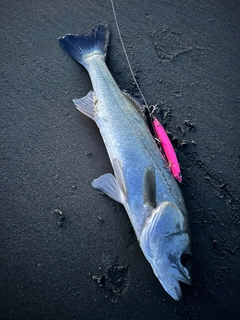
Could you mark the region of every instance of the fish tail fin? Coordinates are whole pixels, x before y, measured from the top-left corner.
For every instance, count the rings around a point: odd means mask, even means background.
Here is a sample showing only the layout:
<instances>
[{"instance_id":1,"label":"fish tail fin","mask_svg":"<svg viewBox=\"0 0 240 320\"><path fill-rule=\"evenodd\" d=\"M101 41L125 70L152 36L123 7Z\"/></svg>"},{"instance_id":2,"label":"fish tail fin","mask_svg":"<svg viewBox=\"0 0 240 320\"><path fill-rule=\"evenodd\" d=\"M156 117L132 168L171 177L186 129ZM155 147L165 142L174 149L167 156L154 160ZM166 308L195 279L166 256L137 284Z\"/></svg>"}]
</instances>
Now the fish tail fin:
<instances>
[{"instance_id":1,"label":"fish tail fin","mask_svg":"<svg viewBox=\"0 0 240 320\"><path fill-rule=\"evenodd\" d=\"M58 39L60 44L61 48L67 52L69 56L70 56L85 67L86 67L85 59L91 55L98 55L103 56L104 60L106 57L107 49L109 41L110 31L108 25L99 25L93 29L90 35L76 35L68 34Z\"/></svg>"}]
</instances>

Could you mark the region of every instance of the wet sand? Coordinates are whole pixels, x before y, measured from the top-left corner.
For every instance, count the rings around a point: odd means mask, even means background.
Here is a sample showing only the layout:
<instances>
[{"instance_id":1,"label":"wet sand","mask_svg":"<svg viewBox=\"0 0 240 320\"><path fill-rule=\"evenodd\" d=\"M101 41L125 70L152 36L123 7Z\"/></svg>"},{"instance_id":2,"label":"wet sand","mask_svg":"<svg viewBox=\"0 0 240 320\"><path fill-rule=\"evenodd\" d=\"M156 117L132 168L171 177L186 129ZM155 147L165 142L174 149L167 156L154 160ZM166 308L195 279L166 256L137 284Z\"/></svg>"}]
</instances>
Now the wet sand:
<instances>
[{"instance_id":1,"label":"wet sand","mask_svg":"<svg viewBox=\"0 0 240 320\"><path fill-rule=\"evenodd\" d=\"M182 169L183 181L181 187L189 214L192 243L192 287L183 286L183 299L178 303L165 293L142 254L124 208L91 188L91 181L100 175L112 171L105 148L95 124L75 109L71 100L85 95L92 87L86 71L59 49L57 38L67 33L87 33L100 22L111 24L111 39L107 60L110 71L121 88L132 92L136 91L117 33L109 1L8 1L2 0L1 7L1 154L0 293L0 318L4 320L13 319L79 319L83 320L108 319L180 319L239 319L240 255L239 251L240 203L239 163L240 151L240 92L240 33L239 6L236 1L115 1L118 19L128 54L139 83L149 104L158 104L161 110L158 116L173 139Z\"/></svg>"}]
</instances>

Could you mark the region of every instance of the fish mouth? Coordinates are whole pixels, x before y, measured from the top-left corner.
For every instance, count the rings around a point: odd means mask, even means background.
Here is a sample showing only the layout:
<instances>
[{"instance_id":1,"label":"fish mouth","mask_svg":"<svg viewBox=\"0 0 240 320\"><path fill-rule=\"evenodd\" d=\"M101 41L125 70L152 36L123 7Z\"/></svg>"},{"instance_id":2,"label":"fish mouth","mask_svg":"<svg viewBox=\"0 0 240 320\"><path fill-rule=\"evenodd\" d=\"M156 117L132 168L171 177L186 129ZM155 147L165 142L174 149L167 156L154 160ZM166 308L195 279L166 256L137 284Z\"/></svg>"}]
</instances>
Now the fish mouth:
<instances>
[{"instance_id":1,"label":"fish mouth","mask_svg":"<svg viewBox=\"0 0 240 320\"><path fill-rule=\"evenodd\" d=\"M171 272L170 281L170 286L171 290L167 292L172 296L172 298L177 301L179 301L180 300L182 296L182 292L180 284L180 282L184 283L188 285L191 285L191 278L189 270L180 262L177 264L175 264L170 267L170 274ZM184 259L187 259L187 257L184 257Z\"/></svg>"},{"instance_id":2,"label":"fish mouth","mask_svg":"<svg viewBox=\"0 0 240 320\"><path fill-rule=\"evenodd\" d=\"M159 277L159 279L162 285L165 290L174 300L179 301L182 297L182 291L181 287L180 282L184 283L188 285L191 285L191 277L190 272L188 269L190 266L190 261L191 254L187 253L184 253L179 260L171 264L171 265L168 270L168 275L165 279L161 278L161 281Z\"/></svg>"},{"instance_id":3,"label":"fish mouth","mask_svg":"<svg viewBox=\"0 0 240 320\"><path fill-rule=\"evenodd\" d=\"M191 279L189 271L184 266L179 264L180 265L173 264L169 269L168 276L163 279L161 276L161 278L155 273L158 278L164 289L174 300L179 301L182 297L182 290L180 284L180 282L184 283L188 285L191 285Z\"/></svg>"},{"instance_id":4,"label":"fish mouth","mask_svg":"<svg viewBox=\"0 0 240 320\"><path fill-rule=\"evenodd\" d=\"M180 282L185 283L188 285L192 284L191 283L191 279L190 276L185 274L185 271L184 273L180 271L175 267L172 267L171 270L171 275L170 280L167 284L163 285L164 288L167 292L174 300L179 301L182 297L182 288L181 290Z\"/></svg>"},{"instance_id":5,"label":"fish mouth","mask_svg":"<svg viewBox=\"0 0 240 320\"><path fill-rule=\"evenodd\" d=\"M191 263L191 254L190 250L186 250L186 251L182 253L179 260L172 264L170 268L172 277L179 281L188 284L186 285L191 285L191 277L189 269L190 269Z\"/></svg>"},{"instance_id":6,"label":"fish mouth","mask_svg":"<svg viewBox=\"0 0 240 320\"><path fill-rule=\"evenodd\" d=\"M182 282L188 284L186 285L191 285L191 278L188 270L184 267L179 268L176 266L172 266L171 269L172 277L178 281L178 282Z\"/></svg>"},{"instance_id":7,"label":"fish mouth","mask_svg":"<svg viewBox=\"0 0 240 320\"><path fill-rule=\"evenodd\" d=\"M186 285L190 285L192 284L191 277L191 263L192 255L189 249L188 251L183 253L181 256L180 261L180 265L178 269L179 271L182 275L184 280L179 280L182 282L188 284Z\"/></svg>"}]
</instances>

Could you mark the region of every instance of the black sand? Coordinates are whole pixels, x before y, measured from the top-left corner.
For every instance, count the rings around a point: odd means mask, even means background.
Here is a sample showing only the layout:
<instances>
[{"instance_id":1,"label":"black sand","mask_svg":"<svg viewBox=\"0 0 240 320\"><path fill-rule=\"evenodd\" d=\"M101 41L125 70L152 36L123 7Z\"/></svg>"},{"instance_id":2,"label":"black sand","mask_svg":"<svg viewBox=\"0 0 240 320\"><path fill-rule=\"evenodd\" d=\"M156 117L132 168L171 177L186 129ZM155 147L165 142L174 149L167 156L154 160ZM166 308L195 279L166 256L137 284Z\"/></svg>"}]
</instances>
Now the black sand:
<instances>
[{"instance_id":1,"label":"black sand","mask_svg":"<svg viewBox=\"0 0 240 320\"><path fill-rule=\"evenodd\" d=\"M134 71L149 104L159 104L162 110L159 115L176 144L184 180L181 187L188 209L192 237L193 267L193 283L191 287L183 286L183 299L177 303L165 293L141 252L124 209L119 205L95 191L90 184L93 179L112 170L96 125L77 111L70 100L83 96L92 88L85 70L66 55L58 46L57 38L67 33L87 33L100 22L110 24L112 33L107 62L114 77L121 88L136 91L118 38L109 1L26 1L11 1L1 0L1 163L0 298L0 319L65 319L131 319L240 319L240 254L239 249L240 208L239 204L240 184L239 180L240 94L240 9L238 1L182 1L115 1L120 27Z\"/></svg>"}]
</instances>

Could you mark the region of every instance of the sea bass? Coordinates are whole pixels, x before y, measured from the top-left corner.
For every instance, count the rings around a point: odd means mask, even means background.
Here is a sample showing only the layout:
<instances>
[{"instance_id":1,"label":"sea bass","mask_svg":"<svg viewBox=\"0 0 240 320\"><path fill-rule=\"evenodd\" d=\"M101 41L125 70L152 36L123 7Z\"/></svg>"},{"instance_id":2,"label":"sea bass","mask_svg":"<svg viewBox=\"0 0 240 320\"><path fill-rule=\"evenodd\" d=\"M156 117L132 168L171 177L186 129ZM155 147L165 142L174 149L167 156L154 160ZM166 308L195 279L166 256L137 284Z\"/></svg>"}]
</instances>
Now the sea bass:
<instances>
[{"instance_id":1,"label":"sea bass","mask_svg":"<svg viewBox=\"0 0 240 320\"><path fill-rule=\"evenodd\" d=\"M179 300L182 294L179 281L190 284L191 280L190 273L183 260L190 255L190 242L186 212L183 198L178 185L167 168L158 148L146 125L142 115L136 107L136 102L122 92L111 75L105 63L106 55L110 33L108 25L100 25L93 29L89 36L68 34L59 39L60 46L72 57L86 68L91 79L93 90L84 97L73 101L78 110L95 121L99 129L106 147L113 169L114 175L107 173L92 181L92 186L122 204L127 212L134 229L142 251L149 262L156 276L168 294L175 300Z\"/></svg>"}]
</instances>

